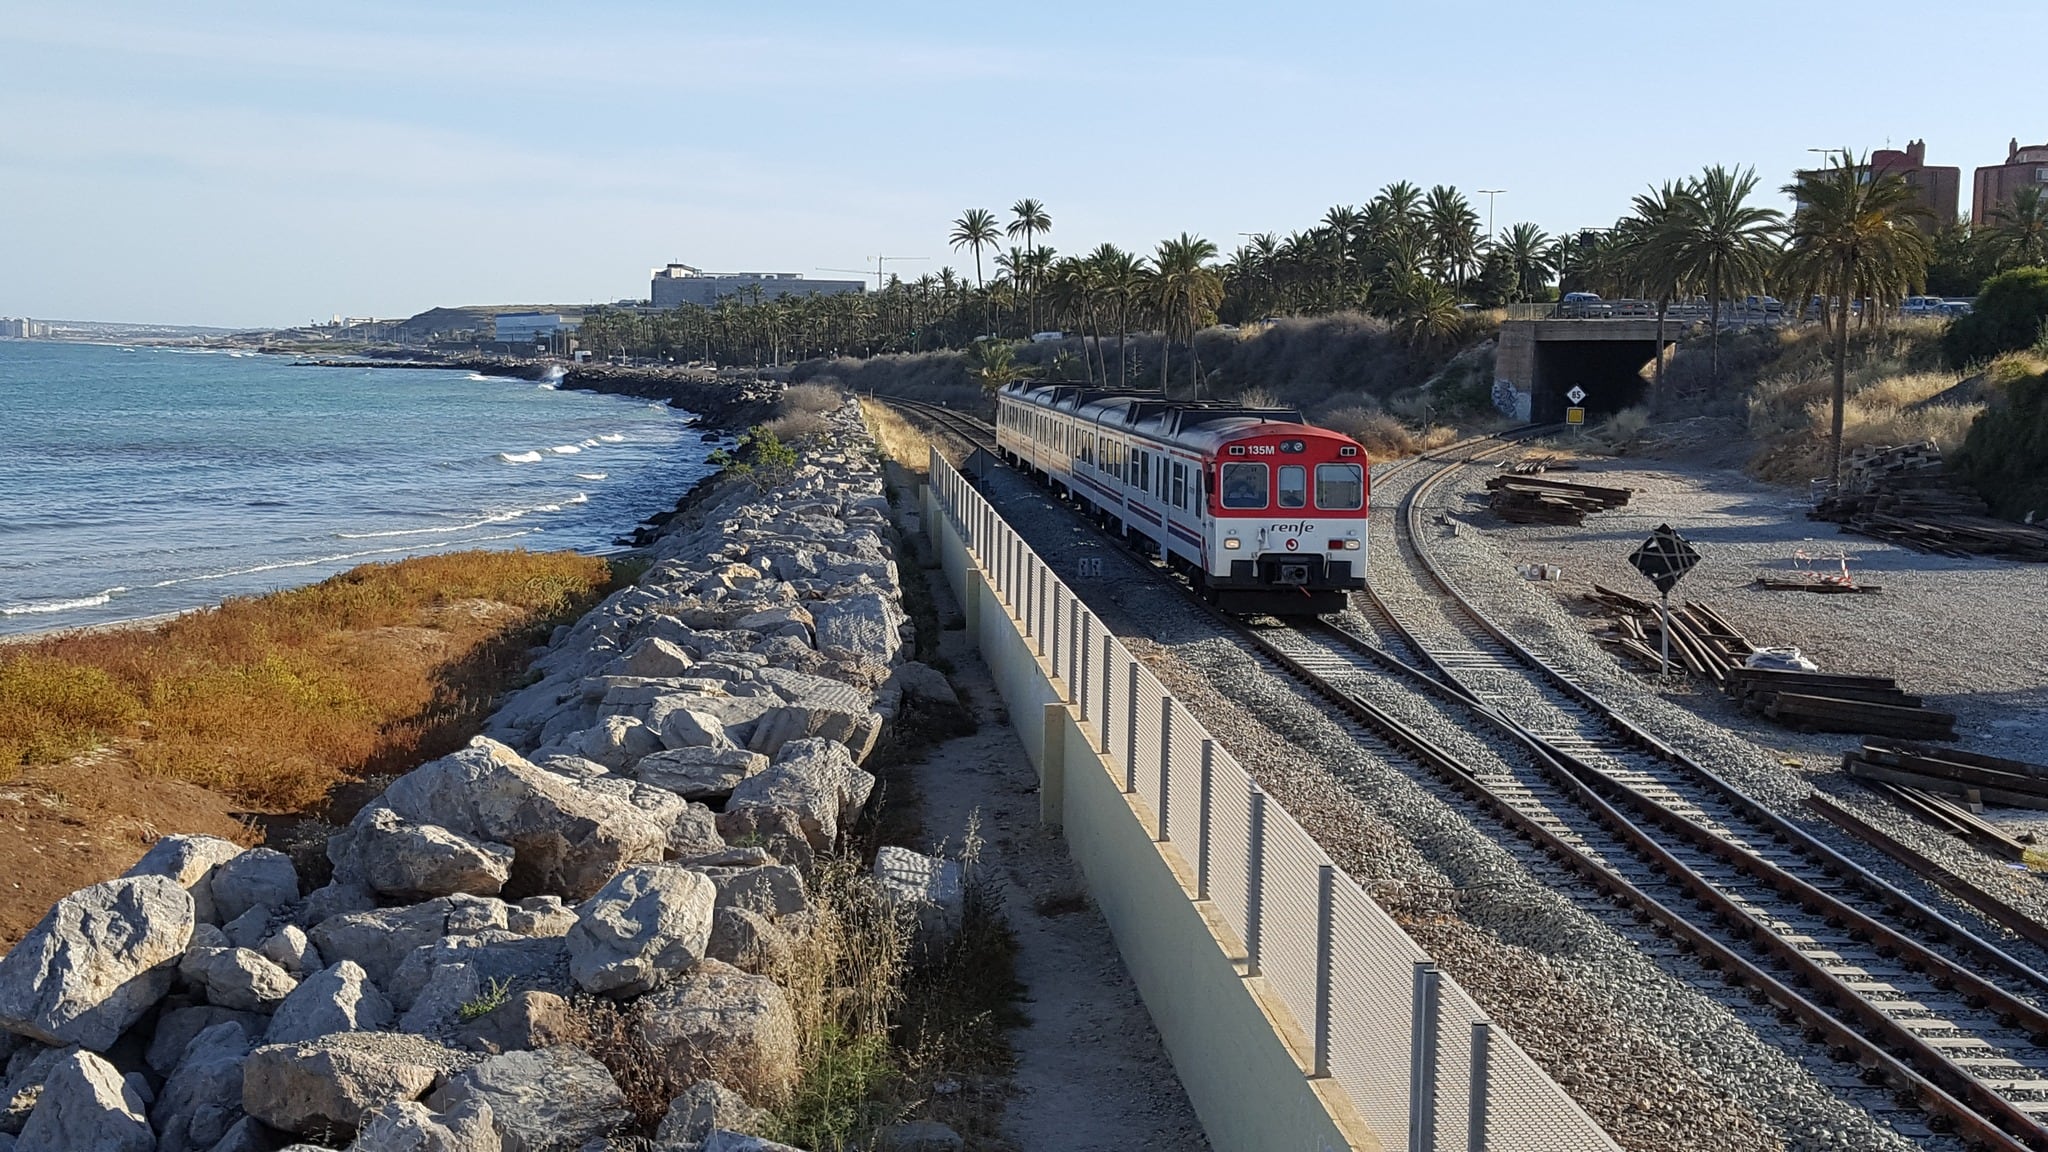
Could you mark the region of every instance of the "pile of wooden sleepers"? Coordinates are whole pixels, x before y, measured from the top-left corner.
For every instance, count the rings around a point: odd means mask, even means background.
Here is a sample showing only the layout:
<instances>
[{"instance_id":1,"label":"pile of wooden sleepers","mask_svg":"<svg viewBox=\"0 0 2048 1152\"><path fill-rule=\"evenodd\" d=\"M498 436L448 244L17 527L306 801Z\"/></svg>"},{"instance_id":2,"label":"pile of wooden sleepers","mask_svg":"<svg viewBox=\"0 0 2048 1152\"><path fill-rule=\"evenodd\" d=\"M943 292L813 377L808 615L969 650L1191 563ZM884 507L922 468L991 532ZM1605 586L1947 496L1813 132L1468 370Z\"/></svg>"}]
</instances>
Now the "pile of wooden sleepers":
<instances>
[{"instance_id":1,"label":"pile of wooden sleepers","mask_svg":"<svg viewBox=\"0 0 2048 1152\"><path fill-rule=\"evenodd\" d=\"M1940 451L1929 444L1882 449L1864 449L1848 462L1842 492L1826 498L1809 514L1810 518L1840 523L1845 531L1894 542L1919 551L1958 556L1979 555L2048 562L2048 529L1993 518L1983 500L1940 472Z\"/></svg>"},{"instance_id":2,"label":"pile of wooden sleepers","mask_svg":"<svg viewBox=\"0 0 2048 1152\"><path fill-rule=\"evenodd\" d=\"M1892 677L1753 668L1731 670L1724 686L1747 710L1765 715L1795 729L1929 740L1955 739L1956 714L1926 707L1921 698L1901 691Z\"/></svg>"},{"instance_id":3,"label":"pile of wooden sleepers","mask_svg":"<svg viewBox=\"0 0 2048 1152\"><path fill-rule=\"evenodd\" d=\"M1904 741L1866 741L1861 749L1844 755L1845 773L1903 795L1910 809L1955 828L1959 833L2018 859L2018 852L1999 843L1995 830L1975 819L1968 806L1990 804L2048 810L2048 766L1946 748L1934 748ZM1963 805L1943 801L1944 797L1961 798Z\"/></svg>"},{"instance_id":4,"label":"pile of wooden sleepers","mask_svg":"<svg viewBox=\"0 0 2048 1152\"><path fill-rule=\"evenodd\" d=\"M1671 654L1673 665L1716 682L1746 709L1797 729L1921 740L1954 739L1955 714L1927 708L1921 698L1901 691L1892 677L1746 667L1746 660L1759 649L1707 605L1690 601L1671 609ZM1616 625L1596 638L1623 650L1649 668L1659 668L1663 621L1657 604L1596 585L1587 599L1617 612Z\"/></svg>"},{"instance_id":5,"label":"pile of wooden sleepers","mask_svg":"<svg viewBox=\"0 0 2048 1152\"><path fill-rule=\"evenodd\" d=\"M1671 660L1673 665L1723 684L1731 672L1740 669L1755 647L1731 625L1703 603L1689 601L1671 610ZM1663 620L1657 604L1597 585L1585 598L1618 612L1614 628L1596 637L1621 649L1653 668L1661 666Z\"/></svg>"},{"instance_id":6,"label":"pile of wooden sleepers","mask_svg":"<svg viewBox=\"0 0 2048 1152\"><path fill-rule=\"evenodd\" d=\"M1527 475L1503 475L1488 479L1486 486L1491 490L1490 507L1502 519L1517 523L1561 524L1579 525L1587 514L1627 505L1631 495L1630 490L1546 479Z\"/></svg>"}]
</instances>

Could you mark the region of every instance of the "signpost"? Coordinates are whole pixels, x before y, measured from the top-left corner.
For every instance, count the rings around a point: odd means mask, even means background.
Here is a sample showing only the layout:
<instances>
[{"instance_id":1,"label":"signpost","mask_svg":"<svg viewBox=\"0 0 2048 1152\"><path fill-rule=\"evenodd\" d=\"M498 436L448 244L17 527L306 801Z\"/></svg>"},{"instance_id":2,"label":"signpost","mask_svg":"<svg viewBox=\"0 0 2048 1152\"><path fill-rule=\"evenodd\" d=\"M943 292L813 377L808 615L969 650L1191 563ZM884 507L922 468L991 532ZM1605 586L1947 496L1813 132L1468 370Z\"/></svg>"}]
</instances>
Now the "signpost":
<instances>
[{"instance_id":1,"label":"signpost","mask_svg":"<svg viewBox=\"0 0 2048 1152\"><path fill-rule=\"evenodd\" d=\"M1569 426L1582 427L1585 423L1585 409L1581 406L1588 395L1582 387L1575 385L1565 394L1572 406L1567 408L1566 415L1566 422Z\"/></svg>"},{"instance_id":2,"label":"signpost","mask_svg":"<svg viewBox=\"0 0 2048 1152\"><path fill-rule=\"evenodd\" d=\"M1700 560L1699 552L1668 525L1664 524L1655 529L1648 538L1629 558L1631 564L1658 588L1662 601L1661 637L1662 643L1660 675L1668 675L1671 630L1669 600L1670 591Z\"/></svg>"}]
</instances>

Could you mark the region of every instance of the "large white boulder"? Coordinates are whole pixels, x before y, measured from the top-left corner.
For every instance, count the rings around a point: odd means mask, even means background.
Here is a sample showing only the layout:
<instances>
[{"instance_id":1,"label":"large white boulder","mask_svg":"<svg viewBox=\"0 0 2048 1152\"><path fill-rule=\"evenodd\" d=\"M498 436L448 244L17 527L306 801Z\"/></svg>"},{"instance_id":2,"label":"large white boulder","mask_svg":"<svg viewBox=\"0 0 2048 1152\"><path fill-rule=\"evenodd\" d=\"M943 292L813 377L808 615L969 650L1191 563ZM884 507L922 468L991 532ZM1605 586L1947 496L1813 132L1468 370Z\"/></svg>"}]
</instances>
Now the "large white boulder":
<instances>
[{"instance_id":1,"label":"large white boulder","mask_svg":"<svg viewBox=\"0 0 2048 1152\"><path fill-rule=\"evenodd\" d=\"M59 1062L45 1084L41 1096L14 1146L17 1152L155 1152L156 1141L144 1113L144 1099L113 1065L90 1051L77 1051Z\"/></svg>"},{"instance_id":2,"label":"large white boulder","mask_svg":"<svg viewBox=\"0 0 2048 1152\"><path fill-rule=\"evenodd\" d=\"M670 791L690 800L721 799L728 796L741 781L766 769L770 763L769 757L743 749L699 747L666 751L643 758L635 767L635 775L641 783Z\"/></svg>"},{"instance_id":3,"label":"large white boulder","mask_svg":"<svg viewBox=\"0 0 2048 1152\"><path fill-rule=\"evenodd\" d=\"M195 917L198 922L218 924L222 922L212 898L211 883L217 867L245 851L241 846L222 838L202 835L174 834L159 838L137 863L123 875L127 877L152 875L169 877L190 893L194 903Z\"/></svg>"},{"instance_id":4,"label":"large white boulder","mask_svg":"<svg viewBox=\"0 0 2048 1152\"><path fill-rule=\"evenodd\" d=\"M0 1028L59 1046L75 1044L104 1051L168 991L195 927L193 898L177 880L162 875L143 875L99 883L65 896L0 962Z\"/></svg>"},{"instance_id":5,"label":"large white boulder","mask_svg":"<svg viewBox=\"0 0 2048 1152\"><path fill-rule=\"evenodd\" d=\"M322 956L332 962L351 959L362 966L370 979L383 989L415 948L440 942L443 938L466 936L508 928L508 906L498 899L457 894L408 907L351 913L330 918L315 926L310 935Z\"/></svg>"},{"instance_id":6,"label":"large white boulder","mask_svg":"<svg viewBox=\"0 0 2048 1152\"><path fill-rule=\"evenodd\" d=\"M858 767L844 745L824 739L803 739L784 745L768 769L739 783L726 803L726 813L755 809L784 809L795 813L811 846L820 852L831 849L843 824L857 816L872 792L876 778Z\"/></svg>"},{"instance_id":7,"label":"large white boulder","mask_svg":"<svg viewBox=\"0 0 2048 1152\"><path fill-rule=\"evenodd\" d=\"M410 823L386 806L377 805L364 809L351 824L349 834L330 838L330 860L338 849L344 859L335 862L380 894L404 901L418 901L460 893L485 896L497 896L509 878L516 853L507 845L473 839L437 825Z\"/></svg>"},{"instance_id":8,"label":"large white boulder","mask_svg":"<svg viewBox=\"0 0 2048 1152\"><path fill-rule=\"evenodd\" d=\"M279 909L296 902L300 895L298 874L289 857L273 849L253 848L241 853L219 865L214 871L210 887L217 912L223 921L230 921L255 908Z\"/></svg>"},{"instance_id":9,"label":"large white boulder","mask_svg":"<svg viewBox=\"0 0 2048 1152\"><path fill-rule=\"evenodd\" d=\"M265 1044L306 1042L332 1033L385 1030L395 1018L391 1004L358 963L346 959L308 977L280 1003L264 1035Z\"/></svg>"},{"instance_id":10,"label":"large white boulder","mask_svg":"<svg viewBox=\"0 0 2048 1152\"><path fill-rule=\"evenodd\" d=\"M908 619L894 601L880 592L866 592L812 604L816 646L820 652L872 659L883 664L894 664L901 654L903 643L899 627Z\"/></svg>"},{"instance_id":11,"label":"large white boulder","mask_svg":"<svg viewBox=\"0 0 2048 1152\"><path fill-rule=\"evenodd\" d=\"M279 966L255 951L243 948L227 948L194 944L179 964L179 973L186 983L203 992L208 1003L233 1010L248 1012L271 1012L297 987L297 981Z\"/></svg>"},{"instance_id":12,"label":"large white boulder","mask_svg":"<svg viewBox=\"0 0 2048 1152\"><path fill-rule=\"evenodd\" d=\"M207 1152L244 1116L241 1104L243 1068L252 1045L244 1029L234 1022L223 1022L206 1029L191 1040L151 1106L149 1116L159 1135L158 1152Z\"/></svg>"},{"instance_id":13,"label":"large white boulder","mask_svg":"<svg viewBox=\"0 0 2048 1152\"><path fill-rule=\"evenodd\" d=\"M586 991L622 997L642 994L691 969L705 954L718 897L716 886L703 875L678 866L641 866L625 870L577 908L577 922L567 935L573 979Z\"/></svg>"},{"instance_id":14,"label":"large white boulder","mask_svg":"<svg viewBox=\"0 0 2048 1152\"><path fill-rule=\"evenodd\" d=\"M487 1105L505 1152L574 1152L617 1131L632 1119L622 1092L606 1067L579 1048L563 1045L532 1051L507 1052L456 1073L427 1102L445 1113L475 1102Z\"/></svg>"},{"instance_id":15,"label":"large white boulder","mask_svg":"<svg viewBox=\"0 0 2048 1152\"><path fill-rule=\"evenodd\" d=\"M347 1152L500 1152L503 1146L495 1128L489 1105L478 1099L443 1114L437 1114L419 1102L395 1101L369 1112Z\"/></svg>"},{"instance_id":16,"label":"large white boulder","mask_svg":"<svg viewBox=\"0 0 2048 1152\"><path fill-rule=\"evenodd\" d=\"M783 990L769 978L749 974L708 958L687 976L641 998L637 1010L640 1037L660 1053L683 1078L690 1080L715 1079L759 1105L777 1100L792 1087L799 1072L795 1018Z\"/></svg>"},{"instance_id":17,"label":"large white boulder","mask_svg":"<svg viewBox=\"0 0 2048 1152\"><path fill-rule=\"evenodd\" d=\"M479 737L467 748L427 764L395 780L377 801L412 823L442 827L473 839L509 845L515 854L506 893L513 898L551 893L579 901L598 890L620 867L663 859L667 833L631 804L532 765L505 746Z\"/></svg>"},{"instance_id":18,"label":"large white boulder","mask_svg":"<svg viewBox=\"0 0 2048 1152\"><path fill-rule=\"evenodd\" d=\"M290 1133L305 1133L329 1127L355 1129L369 1113L393 1101L418 1099L441 1078L468 1061L459 1054L420 1037L389 1033L364 1032L339 1034L304 1043L268 1045L255 1049L246 1060L243 1088L244 1111L272 1127Z\"/></svg>"}]
</instances>

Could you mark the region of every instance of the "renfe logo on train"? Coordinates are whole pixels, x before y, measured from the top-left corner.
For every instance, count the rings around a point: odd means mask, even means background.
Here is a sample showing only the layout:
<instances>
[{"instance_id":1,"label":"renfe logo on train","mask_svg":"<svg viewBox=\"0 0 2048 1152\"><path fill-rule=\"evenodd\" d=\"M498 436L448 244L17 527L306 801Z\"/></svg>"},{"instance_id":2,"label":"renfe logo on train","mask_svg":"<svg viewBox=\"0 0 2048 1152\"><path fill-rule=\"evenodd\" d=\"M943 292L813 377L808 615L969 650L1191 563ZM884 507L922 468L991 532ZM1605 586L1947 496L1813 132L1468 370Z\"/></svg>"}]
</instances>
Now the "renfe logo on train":
<instances>
[{"instance_id":1,"label":"renfe logo on train","mask_svg":"<svg viewBox=\"0 0 2048 1152\"><path fill-rule=\"evenodd\" d=\"M1019 381L998 394L997 435L999 455L1187 578L1202 595L1228 612L1298 615L1342 611L1350 591L1364 588L1370 477L1367 453L1354 439L1307 424L1293 408L1253 408L1225 402L1169 400L1160 392Z\"/></svg>"}]
</instances>

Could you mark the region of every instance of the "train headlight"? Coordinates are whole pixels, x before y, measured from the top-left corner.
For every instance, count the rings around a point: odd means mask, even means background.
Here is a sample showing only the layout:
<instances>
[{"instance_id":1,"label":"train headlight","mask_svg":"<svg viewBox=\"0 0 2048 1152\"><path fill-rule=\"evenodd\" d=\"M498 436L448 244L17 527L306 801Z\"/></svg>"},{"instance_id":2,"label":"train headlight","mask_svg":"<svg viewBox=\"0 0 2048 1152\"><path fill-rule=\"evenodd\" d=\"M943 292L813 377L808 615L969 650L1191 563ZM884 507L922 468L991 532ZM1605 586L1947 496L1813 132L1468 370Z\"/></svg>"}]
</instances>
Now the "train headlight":
<instances>
[{"instance_id":1,"label":"train headlight","mask_svg":"<svg viewBox=\"0 0 2048 1152\"><path fill-rule=\"evenodd\" d=\"M1343 550L1355 551L1361 549L1361 542L1357 539L1351 538L1343 540L1341 546Z\"/></svg>"},{"instance_id":2,"label":"train headlight","mask_svg":"<svg viewBox=\"0 0 2048 1152\"><path fill-rule=\"evenodd\" d=\"M1227 550L1239 550L1242 545L1238 537L1234 536L1229 536L1223 542L1223 547Z\"/></svg>"}]
</instances>

